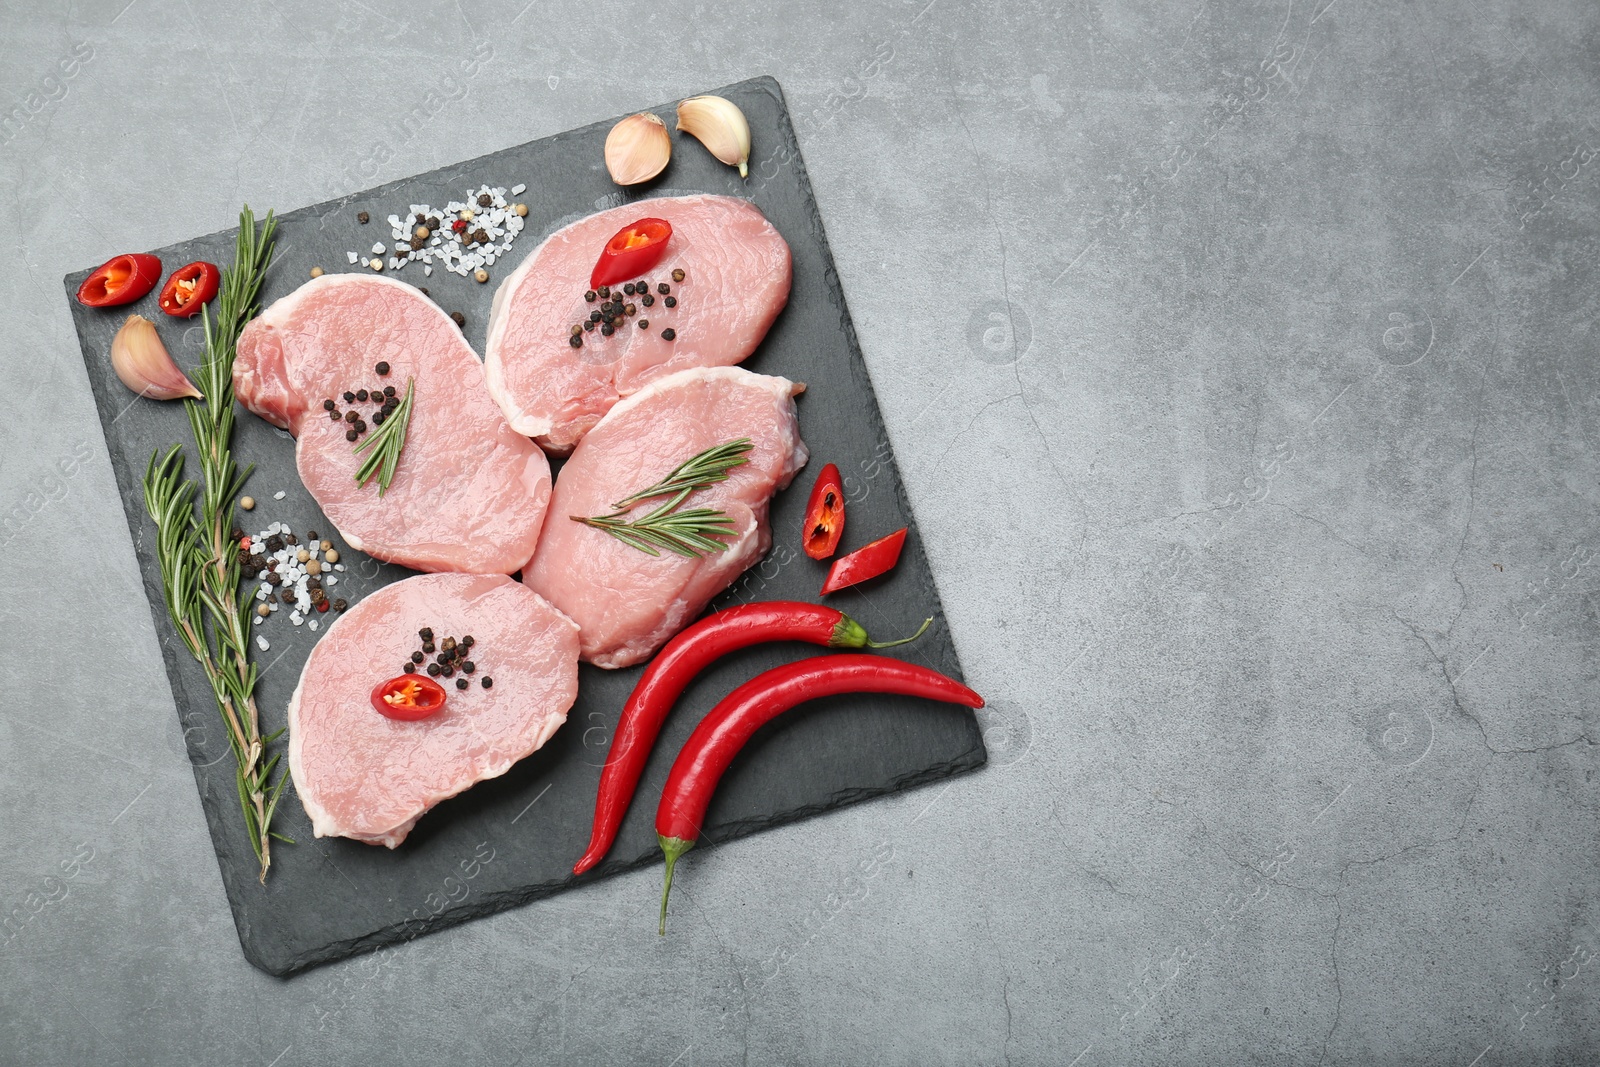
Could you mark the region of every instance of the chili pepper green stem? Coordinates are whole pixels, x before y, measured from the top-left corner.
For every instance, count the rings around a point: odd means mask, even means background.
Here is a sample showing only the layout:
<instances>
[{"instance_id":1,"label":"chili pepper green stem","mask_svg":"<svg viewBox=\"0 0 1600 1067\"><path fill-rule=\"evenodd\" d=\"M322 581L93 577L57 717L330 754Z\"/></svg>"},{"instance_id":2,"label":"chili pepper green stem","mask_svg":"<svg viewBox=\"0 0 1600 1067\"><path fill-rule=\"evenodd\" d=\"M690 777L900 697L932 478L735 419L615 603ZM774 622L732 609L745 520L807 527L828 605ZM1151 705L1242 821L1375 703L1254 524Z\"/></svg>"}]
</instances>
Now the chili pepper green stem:
<instances>
[{"instance_id":1,"label":"chili pepper green stem","mask_svg":"<svg viewBox=\"0 0 1600 1067\"><path fill-rule=\"evenodd\" d=\"M867 648L878 649L894 647L910 643L918 638L926 631L933 621L932 617L927 618L919 629L909 637L887 642L874 642L863 626L856 619L844 614L835 626L827 646L834 648Z\"/></svg>"},{"instance_id":2,"label":"chili pepper green stem","mask_svg":"<svg viewBox=\"0 0 1600 1067\"><path fill-rule=\"evenodd\" d=\"M668 902L676 862L685 853L694 847L696 841L685 839L658 835L658 840L666 858L665 880L662 897L658 935L664 937Z\"/></svg>"}]
</instances>

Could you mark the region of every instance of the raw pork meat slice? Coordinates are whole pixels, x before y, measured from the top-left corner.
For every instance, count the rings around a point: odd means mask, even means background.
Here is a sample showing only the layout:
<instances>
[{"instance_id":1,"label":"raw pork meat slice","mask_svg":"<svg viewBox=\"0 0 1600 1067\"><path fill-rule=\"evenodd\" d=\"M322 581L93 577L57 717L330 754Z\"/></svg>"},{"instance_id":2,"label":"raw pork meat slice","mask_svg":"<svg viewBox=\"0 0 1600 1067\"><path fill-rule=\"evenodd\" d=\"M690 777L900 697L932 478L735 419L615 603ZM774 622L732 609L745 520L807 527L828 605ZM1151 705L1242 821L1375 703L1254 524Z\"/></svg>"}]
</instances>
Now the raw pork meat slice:
<instances>
[{"instance_id":1,"label":"raw pork meat slice","mask_svg":"<svg viewBox=\"0 0 1600 1067\"><path fill-rule=\"evenodd\" d=\"M550 491L550 472L544 453L507 425L485 389L482 367L460 331L438 306L410 285L377 276L342 274L316 278L271 305L245 328L239 341L233 381L239 401L252 411L295 435L298 473L309 491L348 544L379 558L422 570L509 574L519 569L534 551ZM392 385L403 398L408 378L415 378L415 394L406 443L392 484L380 499L376 478L359 487L354 476L363 458L346 439L349 424L331 419L322 402L333 399L340 413L355 409L370 426L378 403L345 402L343 393ZM391 365L387 377L374 372L380 360Z\"/></svg>"},{"instance_id":2,"label":"raw pork meat slice","mask_svg":"<svg viewBox=\"0 0 1600 1067\"><path fill-rule=\"evenodd\" d=\"M792 278L789 246L756 207L728 196L695 195L649 199L593 214L552 234L504 281L495 294L485 349L485 368L490 391L513 428L536 439L551 452L565 455L619 399L662 377L691 367L736 365L752 353L787 302ZM623 227L647 217L663 218L674 228L662 261L645 275L654 306L645 307L640 297L621 296L637 308L609 338L598 328L582 335L582 348L571 347L571 328L599 310L603 301L585 302L591 272L607 241ZM677 306L669 309L657 286L666 283ZM681 284L670 279L674 268L686 271ZM673 329L675 340L663 340L662 330Z\"/></svg>"},{"instance_id":3,"label":"raw pork meat slice","mask_svg":"<svg viewBox=\"0 0 1600 1067\"><path fill-rule=\"evenodd\" d=\"M503 575L436 574L415 576L391 584L365 598L334 623L311 652L288 708L289 760L295 787L319 837L340 836L395 849L431 806L507 769L542 746L564 722L577 693L577 626L533 592ZM399 722L376 711L369 700L373 687L400 674L408 656L419 649L421 627L431 627L437 638L473 636L474 671L465 690L440 677L448 695L444 708L426 719ZM482 688L483 677L493 678L492 689Z\"/></svg>"},{"instance_id":4,"label":"raw pork meat slice","mask_svg":"<svg viewBox=\"0 0 1600 1067\"><path fill-rule=\"evenodd\" d=\"M771 544L767 509L773 493L787 486L809 456L799 433L793 397L805 387L780 377L761 376L738 368L704 368L685 371L657 381L615 405L581 442L561 472L553 494L551 516L522 580L578 623L582 658L602 668L625 667L645 660L744 571L766 554ZM731 470L728 480L694 493L683 506L724 510L735 523L726 551L691 559L665 552L655 558L599 530L568 518L610 514L614 502L654 484L687 459L713 446L746 437L754 442L746 463ZM663 501L647 501L632 512L640 517Z\"/></svg>"}]
</instances>

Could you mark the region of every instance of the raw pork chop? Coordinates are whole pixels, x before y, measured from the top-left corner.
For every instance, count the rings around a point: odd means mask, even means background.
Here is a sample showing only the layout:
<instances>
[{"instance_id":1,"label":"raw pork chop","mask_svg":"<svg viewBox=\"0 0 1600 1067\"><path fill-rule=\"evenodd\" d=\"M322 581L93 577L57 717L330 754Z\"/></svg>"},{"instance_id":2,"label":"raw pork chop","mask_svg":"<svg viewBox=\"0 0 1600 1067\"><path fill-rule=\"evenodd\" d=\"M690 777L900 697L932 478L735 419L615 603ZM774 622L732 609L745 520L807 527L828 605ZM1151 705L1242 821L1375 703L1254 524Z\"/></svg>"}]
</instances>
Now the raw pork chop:
<instances>
[{"instance_id":1,"label":"raw pork chop","mask_svg":"<svg viewBox=\"0 0 1600 1067\"><path fill-rule=\"evenodd\" d=\"M238 399L253 412L296 435L297 469L306 487L348 544L379 558L422 570L510 574L526 563L536 545L550 491L549 461L531 442L511 430L485 390L481 365L454 323L430 300L410 285L375 276L344 274L316 278L270 306L246 327L239 341L233 379ZM322 403L332 398L339 412L357 410L373 432L374 403L345 403L343 393L392 385L402 397L409 377L415 377L415 395L406 443L392 484L381 499L376 478L361 488L353 477L362 459L346 439L349 424L332 420ZM373 369L381 360L391 365L384 378Z\"/></svg>"},{"instance_id":2,"label":"raw pork chop","mask_svg":"<svg viewBox=\"0 0 1600 1067\"><path fill-rule=\"evenodd\" d=\"M655 382L614 406L581 442L561 472L553 495L551 516L522 581L579 623L582 658L603 668L626 667L646 659L771 547L767 508L773 494L787 485L809 457L799 434L793 397L805 387L780 377L763 376L732 367L687 370ZM569 519L611 513L610 504L658 482L682 462L712 446L747 437L754 442L746 463L731 470L728 480L693 494L683 506L718 508L735 521L727 551L690 559L666 552L655 558L599 530ZM640 517L662 501L646 502L631 513Z\"/></svg>"},{"instance_id":3,"label":"raw pork chop","mask_svg":"<svg viewBox=\"0 0 1600 1067\"><path fill-rule=\"evenodd\" d=\"M737 365L754 351L787 301L792 280L789 246L756 207L743 200L724 196L696 195L645 200L591 215L552 234L502 283L494 298L486 346L485 367L489 390L514 429L531 436L552 453L566 454L616 402L654 380L691 367ZM597 328L582 335L582 348L570 346L571 328L598 311L603 301L585 302L590 275L607 241L623 227L647 217L663 218L674 228L661 262L645 275L654 304L646 308L638 297L622 296L637 309L610 338ZM667 283L678 306L668 309L658 284ZM686 271L682 283L671 281L674 268ZM673 329L675 340L663 340L662 330Z\"/></svg>"},{"instance_id":4,"label":"raw pork chop","mask_svg":"<svg viewBox=\"0 0 1600 1067\"><path fill-rule=\"evenodd\" d=\"M430 807L482 780L496 777L536 750L562 725L577 693L577 626L543 599L504 575L422 574L390 584L361 601L337 620L313 649L288 708L289 760L295 787L319 837L340 836L395 848ZM369 700L373 687L400 674L407 657L419 648L422 627L430 627L437 638L472 636L475 672L465 690L440 677L448 696L443 709L420 721L397 721L376 711ZM481 688L484 676L492 678L493 688Z\"/></svg>"}]
</instances>

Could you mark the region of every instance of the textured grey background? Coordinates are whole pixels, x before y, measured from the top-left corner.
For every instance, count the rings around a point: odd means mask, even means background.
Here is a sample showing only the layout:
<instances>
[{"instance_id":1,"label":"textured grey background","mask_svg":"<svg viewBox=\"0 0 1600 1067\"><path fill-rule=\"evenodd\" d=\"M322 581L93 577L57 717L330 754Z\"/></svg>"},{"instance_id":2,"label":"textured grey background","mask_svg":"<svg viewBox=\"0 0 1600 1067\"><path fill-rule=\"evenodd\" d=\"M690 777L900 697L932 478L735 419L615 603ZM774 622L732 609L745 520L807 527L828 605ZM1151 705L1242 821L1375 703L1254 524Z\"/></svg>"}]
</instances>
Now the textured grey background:
<instances>
[{"instance_id":1,"label":"textured grey background","mask_svg":"<svg viewBox=\"0 0 1600 1067\"><path fill-rule=\"evenodd\" d=\"M0 261L8 411L0 457L0 910L17 917L0 936L0 1060L19 1063L1058 1063L1567 1063L1600 1056L1596 749L1597 385L1591 330L1600 262L1600 14L1591 3L1157 2L649 5L265 4L246 16L183 0L100 1L0 11L0 180L13 253ZM866 354L969 678L992 698L989 768L971 777L763 835L689 864L672 937L653 933L657 872L640 872L284 983L252 970L236 943L58 280L69 269L231 225L241 201L287 209L759 72L783 82Z\"/></svg>"}]
</instances>

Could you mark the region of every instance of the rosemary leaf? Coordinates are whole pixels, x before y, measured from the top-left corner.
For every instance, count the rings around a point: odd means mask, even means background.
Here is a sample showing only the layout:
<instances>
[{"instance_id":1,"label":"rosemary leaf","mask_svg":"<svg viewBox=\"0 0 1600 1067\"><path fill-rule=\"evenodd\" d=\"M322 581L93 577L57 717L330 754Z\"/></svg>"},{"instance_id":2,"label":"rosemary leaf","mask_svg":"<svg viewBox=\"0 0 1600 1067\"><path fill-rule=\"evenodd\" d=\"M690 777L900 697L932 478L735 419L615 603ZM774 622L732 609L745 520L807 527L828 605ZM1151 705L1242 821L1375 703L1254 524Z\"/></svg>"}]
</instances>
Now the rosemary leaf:
<instances>
[{"instance_id":1,"label":"rosemary leaf","mask_svg":"<svg viewBox=\"0 0 1600 1067\"><path fill-rule=\"evenodd\" d=\"M381 426L356 445L354 450L357 455L371 449L359 466L355 478L363 488L376 474L378 480L380 498L384 495L393 480L401 452L405 444L412 409L414 390L414 378L408 378L405 396Z\"/></svg>"}]
</instances>

